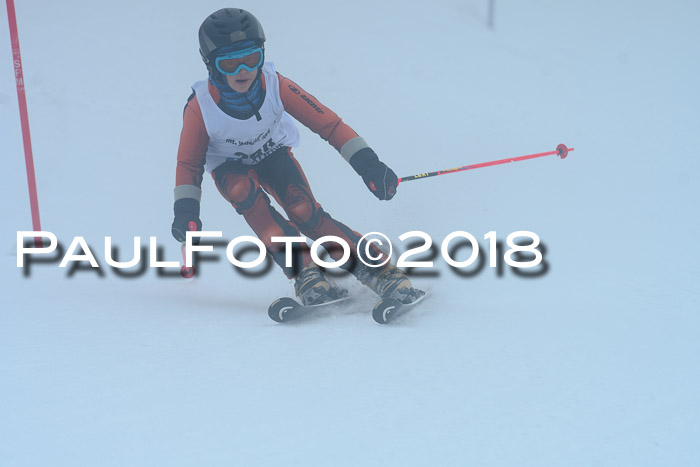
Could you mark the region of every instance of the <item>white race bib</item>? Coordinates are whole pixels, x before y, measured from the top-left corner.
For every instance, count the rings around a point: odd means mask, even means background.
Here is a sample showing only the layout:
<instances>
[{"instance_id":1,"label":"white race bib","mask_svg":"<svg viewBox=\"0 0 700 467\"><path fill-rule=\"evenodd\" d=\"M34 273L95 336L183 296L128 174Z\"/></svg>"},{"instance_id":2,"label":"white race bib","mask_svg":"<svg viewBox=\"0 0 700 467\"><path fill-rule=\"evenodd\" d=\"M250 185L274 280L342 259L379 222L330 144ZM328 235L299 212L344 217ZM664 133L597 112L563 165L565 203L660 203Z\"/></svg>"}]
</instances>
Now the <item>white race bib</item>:
<instances>
[{"instance_id":1,"label":"white race bib","mask_svg":"<svg viewBox=\"0 0 700 467\"><path fill-rule=\"evenodd\" d=\"M273 152L283 146L296 147L300 140L299 132L291 116L285 112L280 96L278 78L272 62L266 62L262 68L266 84L266 95L262 106L258 112L260 120L254 115L246 120L237 119L228 115L217 106L209 92L207 80L196 82L192 87L197 96L209 140L206 156L205 171L210 172L228 160L235 160L250 165L256 164Z\"/></svg>"}]
</instances>

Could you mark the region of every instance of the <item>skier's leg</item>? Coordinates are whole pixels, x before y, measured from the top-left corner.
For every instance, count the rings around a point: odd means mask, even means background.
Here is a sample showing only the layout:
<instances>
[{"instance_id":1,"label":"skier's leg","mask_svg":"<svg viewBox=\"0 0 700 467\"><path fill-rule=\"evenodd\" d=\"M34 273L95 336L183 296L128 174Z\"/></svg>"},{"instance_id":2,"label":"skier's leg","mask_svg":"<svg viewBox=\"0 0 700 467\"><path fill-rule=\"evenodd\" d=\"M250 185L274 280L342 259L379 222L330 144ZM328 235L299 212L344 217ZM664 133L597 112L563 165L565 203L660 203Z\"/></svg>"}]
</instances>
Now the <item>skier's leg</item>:
<instances>
[{"instance_id":1,"label":"skier's leg","mask_svg":"<svg viewBox=\"0 0 700 467\"><path fill-rule=\"evenodd\" d=\"M404 273L389 263L382 267L370 267L365 264L380 264L386 260L386 255L372 244L372 258L367 257L358 247L361 235L344 224L332 218L315 199L302 169L288 148L283 151L279 151L262 161L268 164L266 170L261 171L261 183L265 190L273 195L292 221L304 235L314 240L327 235L336 236L346 241L350 247L352 260L343 267L352 272L360 281L382 296L388 296L402 289L411 290L411 283ZM342 257L342 250L333 248L328 252L333 259L338 260ZM358 254L362 255L364 262L359 260Z\"/></svg>"},{"instance_id":2,"label":"skier's leg","mask_svg":"<svg viewBox=\"0 0 700 467\"><path fill-rule=\"evenodd\" d=\"M216 168L212 174L219 192L243 217L266 247L268 252L276 263L280 266L287 277L294 278L303 265L295 264L290 268L285 266L284 243L272 243L271 238L275 236L300 236L299 230L270 205L270 200L260 185L258 174L252 167L233 162L228 162ZM302 264L308 264L311 260L308 248L303 245L301 250Z\"/></svg>"},{"instance_id":3,"label":"skier's leg","mask_svg":"<svg viewBox=\"0 0 700 467\"><path fill-rule=\"evenodd\" d=\"M308 237L314 240L325 235L335 235L346 241L351 247L353 254L356 250L355 246L361 237L361 235L331 218L314 198L305 175L298 162L293 156L289 148L283 148L264 159L260 164L260 182L264 189L273 196L282 207L293 224ZM332 248L330 252L331 257L337 260L342 257L342 251Z\"/></svg>"},{"instance_id":4,"label":"skier's leg","mask_svg":"<svg viewBox=\"0 0 700 467\"><path fill-rule=\"evenodd\" d=\"M220 192L245 219L266 247L273 259L282 269L287 277L295 279L295 292L304 305L312 305L347 296L347 291L333 286L325 277L322 271L312 262L308 246L303 242L300 247L300 257L294 257L292 267L287 267L285 263L286 257L284 243L272 243L271 238L277 236L300 236L299 230L285 219L271 206L269 198L260 185L258 171L265 167L250 167L234 163L227 163L214 170L214 179Z\"/></svg>"}]
</instances>

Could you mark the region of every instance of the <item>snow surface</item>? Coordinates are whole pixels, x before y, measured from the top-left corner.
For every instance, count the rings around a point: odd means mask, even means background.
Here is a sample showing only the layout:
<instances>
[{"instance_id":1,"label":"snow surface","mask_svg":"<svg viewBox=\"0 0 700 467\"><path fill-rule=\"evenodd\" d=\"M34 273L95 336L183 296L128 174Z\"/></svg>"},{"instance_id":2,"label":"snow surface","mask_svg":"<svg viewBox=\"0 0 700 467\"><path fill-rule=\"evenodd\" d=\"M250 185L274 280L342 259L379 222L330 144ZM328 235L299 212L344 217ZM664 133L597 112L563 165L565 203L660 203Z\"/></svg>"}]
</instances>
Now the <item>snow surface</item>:
<instances>
[{"instance_id":1,"label":"snow surface","mask_svg":"<svg viewBox=\"0 0 700 467\"><path fill-rule=\"evenodd\" d=\"M377 202L338 154L304 127L301 146L295 152L325 210L359 231L381 230L394 239L407 230L425 230L439 243L450 231L467 230L479 238L494 229L501 241L513 230L534 230L545 242L549 273L531 280L486 268L473 278L459 277L438 260L439 277L416 278L416 283L434 288L434 296L394 326L379 326L371 320L372 295L347 280L358 297L354 304L299 325L276 325L265 310L277 296L293 294L291 284L276 270L256 280L236 275L225 260L204 263L195 280L159 278L153 270L135 279L122 279L105 267L103 276L82 269L71 277L55 263L34 265L28 278L15 265L15 231L32 229L7 24L0 20L0 97L3 182L1 186L2 308L0 318L0 466L273 465L700 466L700 271L697 242L700 98L698 1L498 1L494 31L486 28L486 1L380 2L239 2L257 15L267 31L267 59L346 119L400 176L548 150L563 142L577 149L564 161L551 157L403 184L392 202ZM191 84L205 75L197 50L196 30L205 16L226 4L211 1L93 2L70 0L59 2L16 2L43 228L55 233L66 247L74 236L83 235L104 267L103 238L109 235L128 254L133 236L156 236L167 260L179 259L179 246L170 238L175 161L183 106ZM251 232L206 178L202 205L204 228L223 231L228 239Z\"/></svg>"}]
</instances>

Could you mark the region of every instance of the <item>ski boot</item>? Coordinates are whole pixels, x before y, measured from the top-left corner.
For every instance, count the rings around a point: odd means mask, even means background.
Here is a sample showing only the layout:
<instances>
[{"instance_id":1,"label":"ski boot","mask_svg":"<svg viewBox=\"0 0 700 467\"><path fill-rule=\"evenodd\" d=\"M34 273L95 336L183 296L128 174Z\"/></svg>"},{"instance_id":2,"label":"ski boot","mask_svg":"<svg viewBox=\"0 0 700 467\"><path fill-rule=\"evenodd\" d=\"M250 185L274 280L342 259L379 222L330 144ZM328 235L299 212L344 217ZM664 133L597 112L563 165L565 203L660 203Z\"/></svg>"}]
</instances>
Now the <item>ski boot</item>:
<instances>
[{"instance_id":1,"label":"ski boot","mask_svg":"<svg viewBox=\"0 0 700 467\"><path fill-rule=\"evenodd\" d=\"M375 277L366 284L383 299L394 299L404 304L408 304L415 301L425 294L424 291L414 288L410 280L405 273L388 262L387 265L382 268L377 272Z\"/></svg>"},{"instance_id":2,"label":"ski boot","mask_svg":"<svg viewBox=\"0 0 700 467\"><path fill-rule=\"evenodd\" d=\"M341 299L348 295L348 291L337 286L327 279L324 273L316 263L310 263L301 270L295 279L295 292L301 303L305 306L319 305L329 301Z\"/></svg>"}]
</instances>

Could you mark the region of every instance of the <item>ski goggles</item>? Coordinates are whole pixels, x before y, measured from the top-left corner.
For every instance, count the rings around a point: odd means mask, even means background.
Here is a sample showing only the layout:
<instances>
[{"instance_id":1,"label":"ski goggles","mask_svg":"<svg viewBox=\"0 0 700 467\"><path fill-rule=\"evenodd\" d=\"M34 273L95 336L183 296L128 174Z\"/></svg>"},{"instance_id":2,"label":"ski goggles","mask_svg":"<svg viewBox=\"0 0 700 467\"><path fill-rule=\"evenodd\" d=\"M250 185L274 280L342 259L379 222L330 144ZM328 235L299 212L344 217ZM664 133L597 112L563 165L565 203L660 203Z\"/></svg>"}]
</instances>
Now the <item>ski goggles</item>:
<instances>
[{"instance_id":1,"label":"ski goggles","mask_svg":"<svg viewBox=\"0 0 700 467\"><path fill-rule=\"evenodd\" d=\"M246 49L225 54L217 57L215 63L217 70L225 75L236 75L243 69L250 71L254 71L262 65L264 55L261 47L252 47Z\"/></svg>"}]
</instances>

